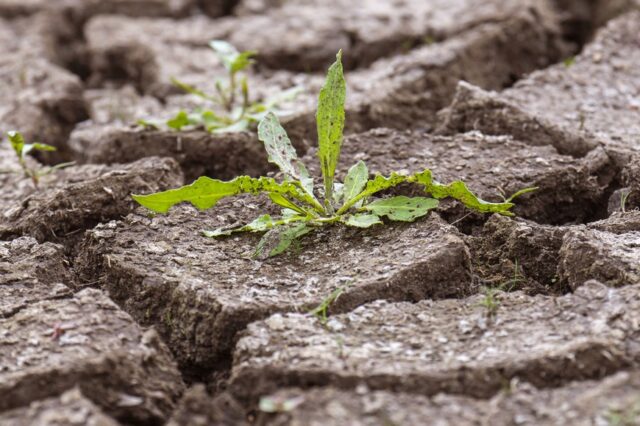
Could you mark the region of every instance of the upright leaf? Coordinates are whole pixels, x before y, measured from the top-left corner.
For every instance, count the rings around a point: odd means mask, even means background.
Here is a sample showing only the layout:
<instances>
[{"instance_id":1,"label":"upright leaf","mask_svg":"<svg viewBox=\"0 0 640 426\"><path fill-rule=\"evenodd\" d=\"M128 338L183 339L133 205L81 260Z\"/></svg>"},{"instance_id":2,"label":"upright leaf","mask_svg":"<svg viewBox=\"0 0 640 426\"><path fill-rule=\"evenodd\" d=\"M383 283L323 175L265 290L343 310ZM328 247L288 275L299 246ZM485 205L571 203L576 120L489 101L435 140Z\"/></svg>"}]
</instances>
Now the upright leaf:
<instances>
[{"instance_id":1,"label":"upright leaf","mask_svg":"<svg viewBox=\"0 0 640 426\"><path fill-rule=\"evenodd\" d=\"M390 198L378 199L361 208L378 216L385 216L394 221L400 221L411 222L422 216L426 215L431 209L435 209L438 205L438 201L432 198L420 197L395 196Z\"/></svg>"},{"instance_id":2,"label":"upright leaf","mask_svg":"<svg viewBox=\"0 0 640 426\"><path fill-rule=\"evenodd\" d=\"M368 179L368 169L366 165L363 161L360 161L350 168L346 176L344 183L344 194L343 196L344 202L347 202L359 194L366 186Z\"/></svg>"},{"instance_id":3,"label":"upright leaf","mask_svg":"<svg viewBox=\"0 0 640 426\"><path fill-rule=\"evenodd\" d=\"M319 148L318 153L321 165L325 190L325 199L332 200L333 182L342 144L345 115L344 105L346 94L346 87L341 60L342 56L341 50L337 55L337 60L329 69L325 83L320 92L317 112L316 116Z\"/></svg>"},{"instance_id":4,"label":"upright leaf","mask_svg":"<svg viewBox=\"0 0 640 426\"><path fill-rule=\"evenodd\" d=\"M277 117L273 112L269 112L258 125L258 137L264 143L268 156L268 161L278 166L281 171L290 177L299 179L300 175L294 163L298 161L297 153L290 140L285 130L281 125Z\"/></svg>"}]
</instances>

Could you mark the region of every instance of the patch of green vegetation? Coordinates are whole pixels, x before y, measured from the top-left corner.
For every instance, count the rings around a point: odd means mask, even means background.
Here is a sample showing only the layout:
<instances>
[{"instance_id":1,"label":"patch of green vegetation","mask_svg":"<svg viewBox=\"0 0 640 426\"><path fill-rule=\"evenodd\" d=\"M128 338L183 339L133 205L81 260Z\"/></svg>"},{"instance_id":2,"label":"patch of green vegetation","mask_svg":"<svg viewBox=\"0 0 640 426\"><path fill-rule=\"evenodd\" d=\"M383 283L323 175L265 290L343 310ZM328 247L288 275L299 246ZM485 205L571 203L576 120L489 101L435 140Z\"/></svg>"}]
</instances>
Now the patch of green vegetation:
<instances>
[{"instance_id":1,"label":"patch of green vegetation","mask_svg":"<svg viewBox=\"0 0 640 426\"><path fill-rule=\"evenodd\" d=\"M17 157L21 172L25 177L30 179L37 190L41 177L52 173L58 170L74 164L73 162L63 163L53 166L37 166L33 167L28 164L27 157L30 153L37 151L54 151L57 149L50 145L42 143L26 143L22 134L16 131L9 131L7 134L8 139Z\"/></svg>"},{"instance_id":2,"label":"patch of green vegetation","mask_svg":"<svg viewBox=\"0 0 640 426\"><path fill-rule=\"evenodd\" d=\"M563 65L567 68L568 68L574 65L576 61L576 60L575 56L571 56L566 58L563 60Z\"/></svg>"},{"instance_id":3,"label":"patch of green vegetation","mask_svg":"<svg viewBox=\"0 0 640 426\"><path fill-rule=\"evenodd\" d=\"M174 116L165 121L152 119L140 119L137 123L145 127L159 129L165 126L170 129L178 131L188 128L203 128L212 133L235 132L250 130L270 112L281 115L287 111L279 109L280 104L293 99L300 93L301 89L297 87L278 93L260 102L251 101L250 97L248 80L245 71L253 63L256 52L252 51L239 52L235 47L225 41L215 40L209 44L227 71L227 80L223 81L219 79L215 81L215 93L207 93L176 78L172 78L172 83L184 91L205 101L213 108L197 108L192 111L180 111Z\"/></svg>"},{"instance_id":4,"label":"patch of green vegetation","mask_svg":"<svg viewBox=\"0 0 640 426\"><path fill-rule=\"evenodd\" d=\"M335 182L335 172L341 149L345 119L346 85L339 51L336 62L329 68L327 78L319 96L317 115L318 151L323 179L323 186L317 189L305 165L298 158L295 149L275 114L269 112L258 125L258 136L265 146L269 161L277 165L285 177L280 183L273 178L241 176L227 182L202 176L192 184L179 188L148 195L132 195L137 202L154 212L165 213L177 203L188 202L201 210L212 208L220 199L241 194L267 194L272 202L283 208L280 218L265 214L243 226L205 231L204 235L210 237L226 236L239 232L265 232L256 249L256 256L261 258L281 254L295 241L316 228L338 223L353 227L364 228L383 224L383 218L390 221L413 222L438 206L438 199L449 197L456 199L473 211L511 215L513 197L533 189L522 190L500 203L487 202L474 195L461 180L444 185L434 180L429 169L413 174L392 173L388 176L377 174L371 179L365 162L360 161L350 168L343 183ZM420 185L432 197L415 197L397 196L385 198L373 197L378 193L404 183Z\"/></svg>"}]
</instances>

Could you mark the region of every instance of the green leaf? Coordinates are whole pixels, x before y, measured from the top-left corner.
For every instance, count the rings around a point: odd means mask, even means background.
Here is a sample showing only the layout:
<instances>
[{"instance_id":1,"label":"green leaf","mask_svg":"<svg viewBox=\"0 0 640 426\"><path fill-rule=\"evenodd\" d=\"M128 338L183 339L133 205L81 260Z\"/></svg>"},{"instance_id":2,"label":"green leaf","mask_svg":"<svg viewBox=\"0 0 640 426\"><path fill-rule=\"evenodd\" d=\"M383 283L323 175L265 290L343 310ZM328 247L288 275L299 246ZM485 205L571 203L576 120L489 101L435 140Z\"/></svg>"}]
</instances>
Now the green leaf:
<instances>
[{"instance_id":1,"label":"green leaf","mask_svg":"<svg viewBox=\"0 0 640 426\"><path fill-rule=\"evenodd\" d=\"M538 190L540 188L536 187L530 187L519 190L510 196L510 197L505 200L505 202L511 202L516 198L525 194L533 192Z\"/></svg>"},{"instance_id":2,"label":"green leaf","mask_svg":"<svg viewBox=\"0 0 640 426\"><path fill-rule=\"evenodd\" d=\"M229 181L223 181L202 176L193 183L179 188L148 195L132 195L133 199L146 208L159 213L166 213L172 206L184 202L189 202L197 208L203 210L213 207L222 198L243 193L255 194L272 192L287 196L306 204L317 210L322 208L315 199L304 192L298 183L288 181L281 183L276 182L273 178L264 177L254 178L247 176L241 176Z\"/></svg>"},{"instance_id":3,"label":"green leaf","mask_svg":"<svg viewBox=\"0 0 640 426\"><path fill-rule=\"evenodd\" d=\"M23 158L23 149L25 145L24 139L21 133L16 131L8 131L7 134L10 143L14 151L18 157Z\"/></svg>"},{"instance_id":4,"label":"green leaf","mask_svg":"<svg viewBox=\"0 0 640 426\"><path fill-rule=\"evenodd\" d=\"M171 81L174 85L187 93L191 94L210 101L215 100L214 98L197 88L193 86L183 82L174 77L171 77Z\"/></svg>"},{"instance_id":5,"label":"green leaf","mask_svg":"<svg viewBox=\"0 0 640 426\"><path fill-rule=\"evenodd\" d=\"M239 52L233 45L225 41L219 40L214 40L209 43L209 45L216 53L225 68L231 73L235 73L247 67L252 61L250 59L258 53L254 51Z\"/></svg>"},{"instance_id":6,"label":"green leaf","mask_svg":"<svg viewBox=\"0 0 640 426\"><path fill-rule=\"evenodd\" d=\"M473 210L484 213L498 213L510 216L514 214L509 211L514 204L510 202L496 203L488 202L479 198L469 190L464 182L460 181L455 181L449 184L442 184L432 179L432 172L427 169L422 172L407 176L393 172L388 178L378 174L371 180L367 184L362 192L355 197L348 201L338 210L337 214L343 214L349 209L361 200L363 200L378 192L394 187L404 182L411 183L415 183L423 185L426 192L439 199L450 197L462 202L465 206Z\"/></svg>"},{"instance_id":7,"label":"green leaf","mask_svg":"<svg viewBox=\"0 0 640 426\"><path fill-rule=\"evenodd\" d=\"M303 209L292 202L281 194L274 193L270 193L269 196L272 201L276 204L280 205L280 206L297 212L298 213L306 216L308 213Z\"/></svg>"},{"instance_id":8,"label":"green leaf","mask_svg":"<svg viewBox=\"0 0 640 426\"><path fill-rule=\"evenodd\" d=\"M169 128L177 130L181 130L182 128L191 124L188 114L184 111L180 111L172 118L168 120L166 124Z\"/></svg>"},{"instance_id":9,"label":"green leaf","mask_svg":"<svg viewBox=\"0 0 640 426\"><path fill-rule=\"evenodd\" d=\"M281 125L275 113L269 112L262 121L258 124L258 137L263 142L268 155L268 161L277 165L282 172L292 178L300 179L300 174L294 163L299 163L297 154L285 130Z\"/></svg>"},{"instance_id":10,"label":"green leaf","mask_svg":"<svg viewBox=\"0 0 640 426\"><path fill-rule=\"evenodd\" d=\"M251 222L249 224L233 228L220 228L210 231L203 231L202 234L207 237L214 237L228 236L235 233L246 232L263 232L275 227L281 226L308 219L306 216L301 216L296 213L296 214L284 218L276 219L267 214L261 216L255 219Z\"/></svg>"},{"instance_id":11,"label":"green leaf","mask_svg":"<svg viewBox=\"0 0 640 426\"><path fill-rule=\"evenodd\" d=\"M325 189L325 199L332 200L333 183L342 143L345 118L344 106L346 94L346 87L341 60L342 52L337 53L337 60L329 69L325 83L320 92L316 117L319 147L318 151Z\"/></svg>"},{"instance_id":12,"label":"green leaf","mask_svg":"<svg viewBox=\"0 0 640 426\"><path fill-rule=\"evenodd\" d=\"M368 169L366 165L363 161L360 161L350 168L345 179L344 186L344 192L343 199L347 202L362 192L366 185L368 180Z\"/></svg>"},{"instance_id":13,"label":"green leaf","mask_svg":"<svg viewBox=\"0 0 640 426\"><path fill-rule=\"evenodd\" d=\"M426 192L439 199L450 197L462 202L465 206L473 210L484 213L499 213L504 215L513 216L510 210L514 205L512 202L495 203L485 201L479 198L469 190L465 183L461 181L455 181L448 184L442 184L432 179L432 171L427 169L422 172L413 175L408 178L407 182L415 182L424 185Z\"/></svg>"},{"instance_id":14,"label":"green leaf","mask_svg":"<svg viewBox=\"0 0 640 426\"><path fill-rule=\"evenodd\" d=\"M136 124L145 128L146 129L150 129L159 130L161 125L165 124L165 122L160 120L154 119L137 119Z\"/></svg>"},{"instance_id":15,"label":"green leaf","mask_svg":"<svg viewBox=\"0 0 640 426\"><path fill-rule=\"evenodd\" d=\"M290 247L293 241L303 236L312 231L313 228L304 223L298 223L288 226L280 226L270 229L259 242L255 252L255 257L260 258L264 258L274 256L280 254Z\"/></svg>"},{"instance_id":16,"label":"green leaf","mask_svg":"<svg viewBox=\"0 0 640 426\"><path fill-rule=\"evenodd\" d=\"M363 206L362 209L370 212L378 216L385 216L394 221L400 221L411 222L422 216L426 215L431 209L435 209L439 205L438 201L432 198L420 197L415 197L398 196L394 197L376 200L367 205Z\"/></svg>"},{"instance_id":17,"label":"green leaf","mask_svg":"<svg viewBox=\"0 0 640 426\"><path fill-rule=\"evenodd\" d=\"M378 215L372 214L354 214L348 216L344 219L341 220L341 222L349 226L363 228L367 228L377 224L383 224Z\"/></svg>"}]
</instances>

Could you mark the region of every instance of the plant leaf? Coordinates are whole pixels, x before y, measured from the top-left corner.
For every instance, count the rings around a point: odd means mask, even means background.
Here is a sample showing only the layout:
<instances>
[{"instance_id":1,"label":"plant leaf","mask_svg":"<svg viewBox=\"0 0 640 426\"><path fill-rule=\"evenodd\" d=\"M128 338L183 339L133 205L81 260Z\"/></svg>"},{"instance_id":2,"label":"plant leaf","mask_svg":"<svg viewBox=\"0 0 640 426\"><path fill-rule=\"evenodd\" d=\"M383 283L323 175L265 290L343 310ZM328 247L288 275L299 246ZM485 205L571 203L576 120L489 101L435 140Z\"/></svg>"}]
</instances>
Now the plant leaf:
<instances>
[{"instance_id":1,"label":"plant leaf","mask_svg":"<svg viewBox=\"0 0 640 426\"><path fill-rule=\"evenodd\" d=\"M338 51L336 62L329 69L325 83L320 92L316 117L319 149L318 150L325 190L325 200L332 200L333 183L342 143L345 118L344 106L346 94L346 87L341 60L342 52Z\"/></svg>"},{"instance_id":2,"label":"plant leaf","mask_svg":"<svg viewBox=\"0 0 640 426\"><path fill-rule=\"evenodd\" d=\"M343 199L347 202L359 194L366 186L368 179L368 169L366 165L363 161L360 161L350 168L345 178L344 185L344 192Z\"/></svg>"},{"instance_id":3,"label":"plant leaf","mask_svg":"<svg viewBox=\"0 0 640 426\"><path fill-rule=\"evenodd\" d=\"M216 100L201 90L193 86L183 82L174 77L171 77L171 83L185 92L199 97L210 101Z\"/></svg>"},{"instance_id":4,"label":"plant leaf","mask_svg":"<svg viewBox=\"0 0 640 426\"><path fill-rule=\"evenodd\" d=\"M203 210L213 207L222 198L243 193L255 194L264 193L276 193L287 196L306 204L317 210L322 208L314 198L304 192L299 185L294 182L286 181L280 184L272 178L265 177L253 178L246 176L240 176L230 181L223 181L202 176L193 183L179 188L147 195L132 195L133 199L146 208L159 213L166 213L172 206L184 202L189 202L197 208Z\"/></svg>"},{"instance_id":5,"label":"plant leaf","mask_svg":"<svg viewBox=\"0 0 640 426\"><path fill-rule=\"evenodd\" d=\"M176 130L180 130L187 125L191 124L188 114L184 111L180 111L172 118L167 121L167 126L172 129Z\"/></svg>"},{"instance_id":6,"label":"plant leaf","mask_svg":"<svg viewBox=\"0 0 640 426\"><path fill-rule=\"evenodd\" d=\"M290 223L306 220L307 216L301 216L297 214L283 218L273 218L268 214L260 216L248 224L233 228L220 228L210 231L203 231L202 234L207 237L216 237L227 236L241 232L263 232L275 227L286 225Z\"/></svg>"},{"instance_id":7,"label":"plant leaf","mask_svg":"<svg viewBox=\"0 0 640 426\"><path fill-rule=\"evenodd\" d=\"M21 133L16 131L8 131L7 134L10 143L14 151L18 157L23 158L23 147L25 146L25 142L23 137Z\"/></svg>"},{"instance_id":8,"label":"plant leaf","mask_svg":"<svg viewBox=\"0 0 640 426\"><path fill-rule=\"evenodd\" d=\"M529 187L520 190L511 195L510 197L505 200L505 202L511 202L516 198L521 196L525 194L537 191L540 187Z\"/></svg>"},{"instance_id":9,"label":"plant leaf","mask_svg":"<svg viewBox=\"0 0 640 426\"><path fill-rule=\"evenodd\" d=\"M367 228L377 224L382 224L382 222L378 216L374 214L362 213L347 216L346 219L341 220L341 222L349 226L363 228Z\"/></svg>"},{"instance_id":10,"label":"plant leaf","mask_svg":"<svg viewBox=\"0 0 640 426\"><path fill-rule=\"evenodd\" d=\"M378 192L398 185L405 182L410 183L417 183L423 185L426 192L432 195L432 197L439 199L450 197L462 202L465 206L473 210L484 213L497 213L509 216L514 215L509 210L515 205L510 202L495 203L485 201L479 198L469 190L464 182L460 181L455 181L449 184L442 184L432 179L432 172L427 169L422 172L407 176L393 172L388 178L378 174L371 180L367 184L362 192L347 202L338 210L338 214L344 213L358 202Z\"/></svg>"},{"instance_id":11,"label":"plant leaf","mask_svg":"<svg viewBox=\"0 0 640 426\"><path fill-rule=\"evenodd\" d=\"M465 206L473 210L484 213L499 213L504 215L513 216L510 210L514 205L512 202L495 203L485 201L479 198L469 190L465 183L461 181L455 181L448 184L442 184L432 179L432 171L427 169L422 172L414 174L408 178L407 182L415 182L424 185L426 192L439 199L450 197L462 202Z\"/></svg>"},{"instance_id":12,"label":"plant leaf","mask_svg":"<svg viewBox=\"0 0 640 426\"><path fill-rule=\"evenodd\" d=\"M285 251L290 246L293 241L310 232L313 228L304 223L298 223L288 226L280 226L270 229L259 242L254 255L258 258L263 258L275 256Z\"/></svg>"},{"instance_id":13,"label":"plant leaf","mask_svg":"<svg viewBox=\"0 0 640 426\"><path fill-rule=\"evenodd\" d=\"M273 112L269 112L262 121L258 124L258 137L264 143L268 156L268 161L278 166L281 171L290 177L300 179L300 174L293 163L299 161L296 151L291 142L285 130L281 125L277 117Z\"/></svg>"},{"instance_id":14,"label":"plant leaf","mask_svg":"<svg viewBox=\"0 0 640 426\"><path fill-rule=\"evenodd\" d=\"M300 214L307 216L309 214L305 210L295 204L281 194L273 193L269 193L269 197L274 203L279 205L287 209L292 210Z\"/></svg>"},{"instance_id":15,"label":"plant leaf","mask_svg":"<svg viewBox=\"0 0 640 426\"><path fill-rule=\"evenodd\" d=\"M400 221L411 222L422 216L426 215L430 210L436 208L439 204L436 199L423 197L414 197L398 196L389 198L378 199L361 208L378 216L385 216L394 221Z\"/></svg>"},{"instance_id":16,"label":"plant leaf","mask_svg":"<svg viewBox=\"0 0 640 426\"><path fill-rule=\"evenodd\" d=\"M209 43L209 46L213 49L224 66L230 73L235 73L247 67L252 61L250 59L258 53L254 51L249 51L239 52L234 46L227 42L222 40L214 40Z\"/></svg>"}]
</instances>

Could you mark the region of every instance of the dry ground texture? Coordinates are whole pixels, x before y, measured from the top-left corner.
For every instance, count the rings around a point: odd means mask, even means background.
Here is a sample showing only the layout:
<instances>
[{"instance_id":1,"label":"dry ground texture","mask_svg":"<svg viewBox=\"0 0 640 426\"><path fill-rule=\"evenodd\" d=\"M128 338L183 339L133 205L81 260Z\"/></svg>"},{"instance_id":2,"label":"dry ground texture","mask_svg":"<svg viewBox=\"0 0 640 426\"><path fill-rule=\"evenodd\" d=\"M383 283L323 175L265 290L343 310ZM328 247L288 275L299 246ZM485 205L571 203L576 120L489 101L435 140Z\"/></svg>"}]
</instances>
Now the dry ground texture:
<instances>
[{"instance_id":1,"label":"dry ground texture","mask_svg":"<svg viewBox=\"0 0 640 426\"><path fill-rule=\"evenodd\" d=\"M640 425L640 2L629 0L0 0L0 131L19 130L27 139L56 146L56 152L37 152L26 160L33 169L70 161L75 164L42 177L37 189L23 174L7 140L0 143L0 420L2 425L582 425ZM201 128L177 130L136 125L138 119L169 118L182 109L202 106L203 100L174 86L172 76L211 92L226 70L207 45L211 39L227 40L242 50L257 50L256 64L249 68L250 94L255 100L297 86L302 92L287 101L282 121L299 153L311 165L317 157L315 111L324 72L342 48L348 92L344 149L337 175L344 177L346 166L365 159L371 174L431 169L438 181L464 180L474 192L491 202L527 186L540 188L516 200L515 217L471 213L452 201L413 223L395 223L362 230L335 225L312 233L282 255L260 261L249 256L260 236L246 234L220 239L205 238L198 231L247 221L270 209L261 197L232 198L205 212L184 204L163 215L152 215L129 197L177 187L204 175L220 179L275 173L254 130L213 134ZM391 194L417 195L413 187L392 189ZM325 313L309 313L324 302Z\"/></svg>"}]
</instances>

